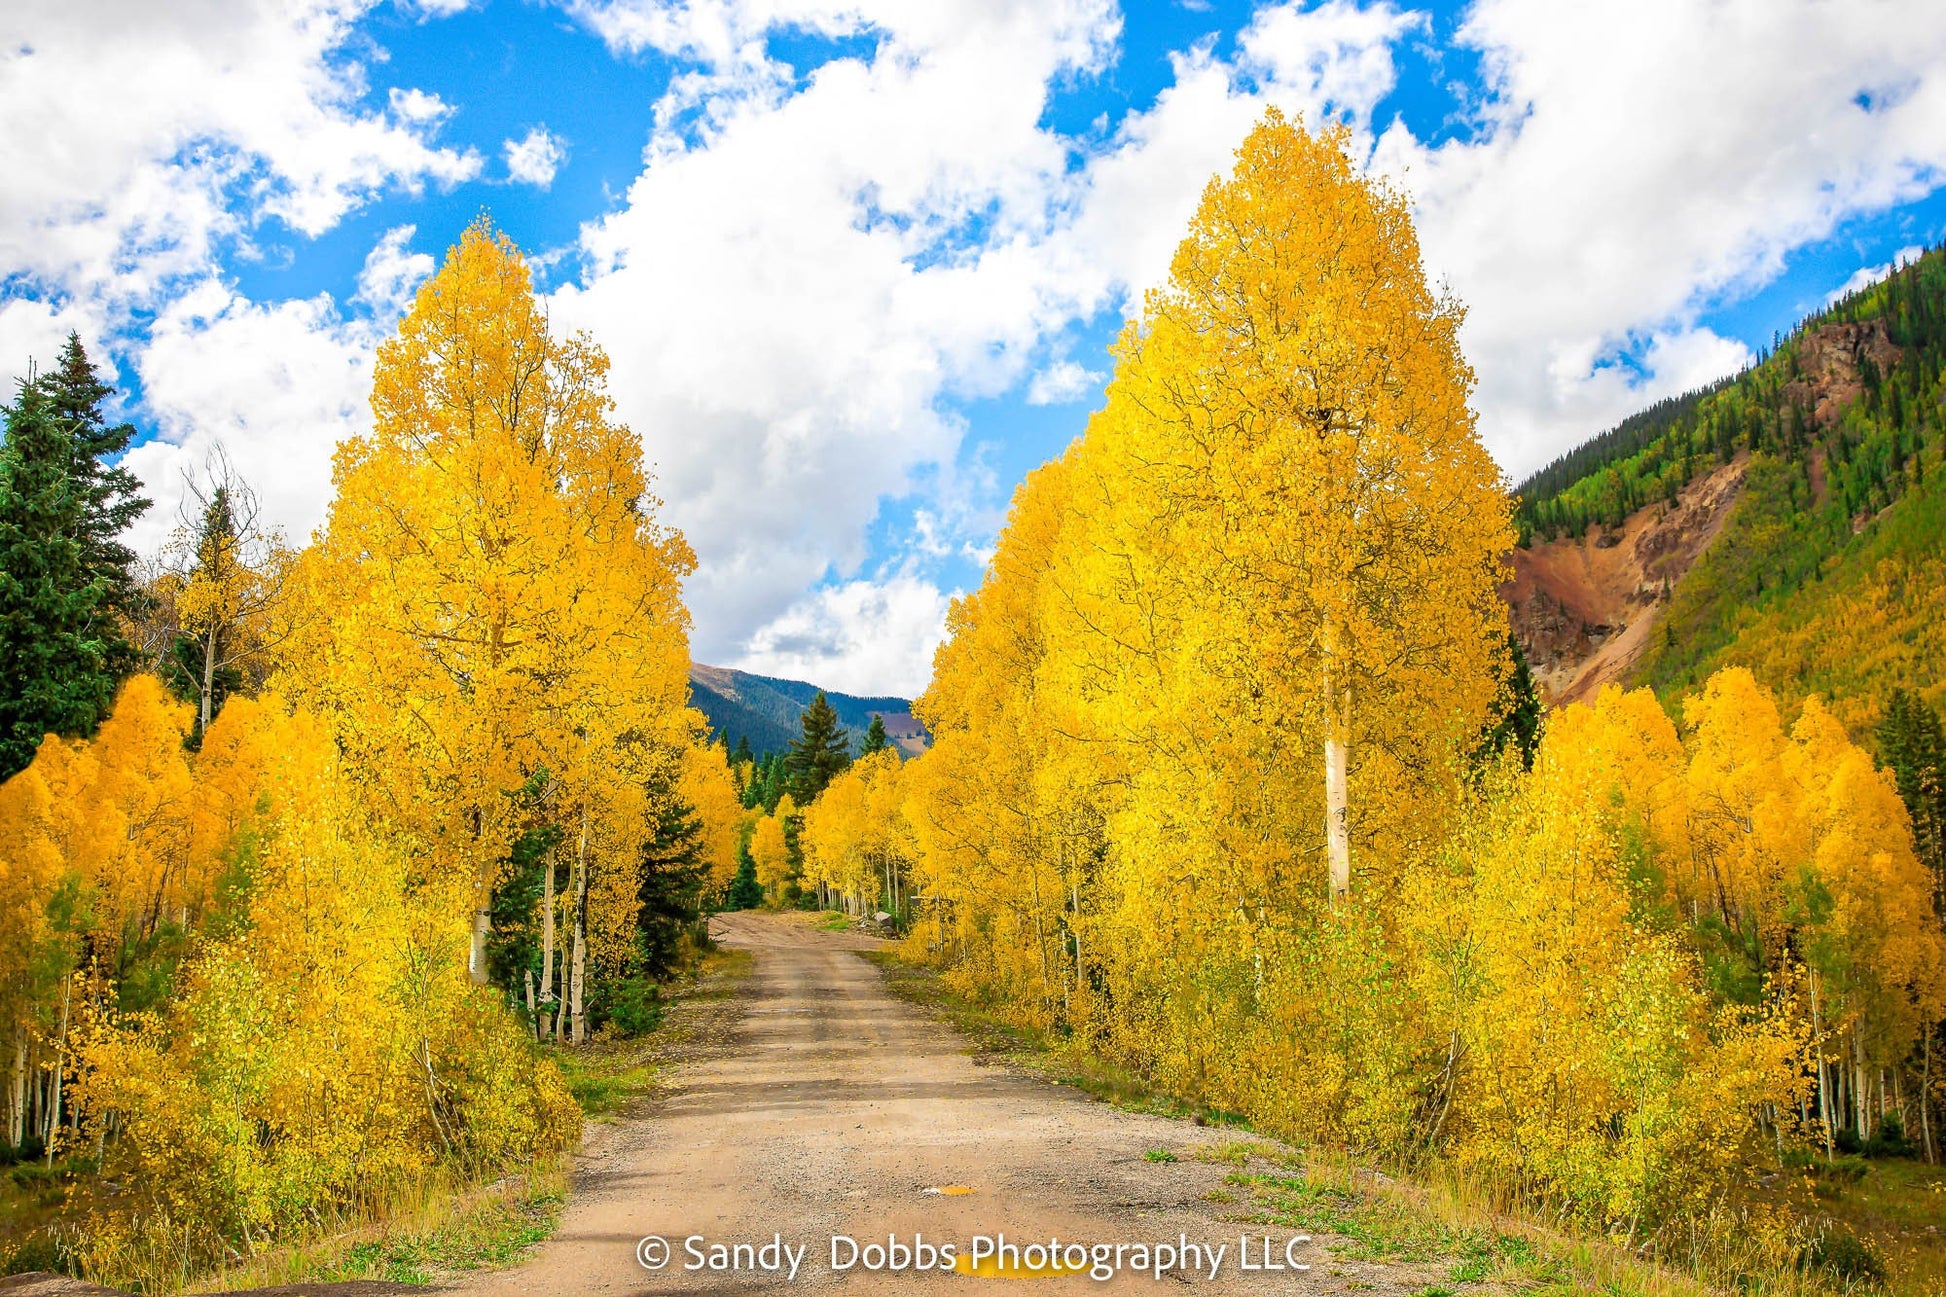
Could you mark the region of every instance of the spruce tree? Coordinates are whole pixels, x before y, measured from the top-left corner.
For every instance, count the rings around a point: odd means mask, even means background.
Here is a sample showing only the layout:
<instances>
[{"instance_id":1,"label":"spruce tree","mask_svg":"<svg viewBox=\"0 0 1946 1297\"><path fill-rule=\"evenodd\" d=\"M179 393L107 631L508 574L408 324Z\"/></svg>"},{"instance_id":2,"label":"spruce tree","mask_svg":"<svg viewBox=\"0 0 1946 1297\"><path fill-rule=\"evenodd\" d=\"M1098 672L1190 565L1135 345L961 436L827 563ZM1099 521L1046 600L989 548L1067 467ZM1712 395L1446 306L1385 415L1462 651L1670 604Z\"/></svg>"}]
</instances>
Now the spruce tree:
<instances>
[{"instance_id":1,"label":"spruce tree","mask_svg":"<svg viewBox=\"0 0 1946 1297\"><path fill-rule=\"evenodd\" d=\"M702 822L692 807L673 795L673 789L665 780L657 790L659 807L650 839L642 843L637 948L644 965L639 971L658 978L675 968L680 959L683 931L700 916L707 867L702 857Z\"/></svg>"},{"instance_id":2,"label":"spruce tree","mask_svg":"<svg viewBox=\"0 0 1946 1297\"><path fill-rule=\"evenodd\" d=\"M725 910L745 910L759 907L763 900L763 889L757 878L754 859L749 852L747 843L739 845L737 852L738 868L725 897L724 906Z\"/></svg>"},{"instance_id":3,"label":"spruce tree","mask_svg":"<svg viewBox=\"0 0 1946 1297\"><path fill-rule=\"evenodd\" d=\"M45 734L90 735L111 706L116 680L109 663L112 646L101 637L107 591L99 581L90 581L80 537L86 502L71 473L71 440L43 383L23 383L16 403L5 411L5 437L0 446L0 691L0 780L28 766Z\"/></svg>"},{"instance_id":4,"label":"spruce tree","mask_svg":"<svg viewBox=\"0 0 1946 1297\"><path fill-rule=\"evenodd\" d=\"M802 736L792 743L784 762L788 780L788 789L799 806L808 805L840 773L850 764L849 737L824 693L821 689L801 716Z\"/></svg>"},{"instance_id":5,"label":"spruce tree","mask_svg":"<svg viewBox=\"0 0 1946 1297\"><path fill-rule=\"evenodd\" d=\"M866 756L883 750L889 746L889 740L880 714L873 713L871 721L861 744L860 756Z\"/></svg>"},{"instance_id":6,"label":"spruce tree","mask_svg":"<svg viewBox=\"0 0 1946 1297\"><path fill-rule=\"evenodd\" d=\"M132 443L136 428L127 422L109 425L102 407L116 389L101 380L76 334L71 332L56 368L40 378L55 419L71 439L69 473L80 496L81 512L75 533L88 581L100 583L104 594L98 610L105 623L100 630L107 667L119 679L135 669L135 652L122 633L120 621L138 620L145 598L135 572L136 555L118 538L151 506L134 475L126 467L106 461L122 455Z\"/></svg>"},{"instance_id":7,"label":"spruce tree","mask_svg":"<svg viewBox=\"0 0 1946 1297\"><path fill-rule=\"evenodd\" d=\"M1938 714L1921 697L1897 687L1889 696L1883 718L1876 729L1881 756L1910 815L1917 854L1933 873L1935 904L1946 912L1946 731Z\"/></svg>"},{"instance_id":8,"label":"spruce tree","mask_svg":"<svg viewBox=\"0 0 1946 1297\"><path fill-rule=\"evenodd\" d=\"M1522 647L1516 636L1509 632L1506 642L1507 661L1493 722L1487 729L1475 754L1476 761L1483 761L1502 752L1512 743L1519 752L1524 768L1531 769L1538 744L1543 711L1542 704Z\"/></svg>"},{"instance_id":9,"label":"spruce tree","mask_svg":"<svg viewBox=\"0 0 1946 1297\"><path fill-rule=\"evenodd\" d=\"M57 368L22 385L16 403L5 411L6 437L0 448L0 780L26 767L47 732L77 737L91 734L112 705L117 685L137 664L121 623L141 613L143 596L134 574L135 555L117 538L148 506L132 473L104 461L126 450L135 431L129 424L108 425L101 407L115 389L100 380L76 336L71 335Z\"/></svg>"}]
</instances>

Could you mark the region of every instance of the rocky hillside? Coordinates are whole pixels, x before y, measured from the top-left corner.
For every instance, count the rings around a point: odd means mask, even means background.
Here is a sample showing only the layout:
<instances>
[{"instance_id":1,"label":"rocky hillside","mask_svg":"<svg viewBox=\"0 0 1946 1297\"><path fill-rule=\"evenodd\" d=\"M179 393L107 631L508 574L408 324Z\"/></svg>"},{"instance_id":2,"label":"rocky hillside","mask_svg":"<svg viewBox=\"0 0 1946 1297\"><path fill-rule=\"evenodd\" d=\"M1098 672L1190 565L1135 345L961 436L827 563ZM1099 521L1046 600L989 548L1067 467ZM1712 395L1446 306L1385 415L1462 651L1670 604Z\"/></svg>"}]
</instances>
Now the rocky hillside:
<instances>
[{"instance_id":1,"label":"rocky hillside","mask_svg":"<svg viewBox=\"0 0 1946 1297\"><path fill-rule=\"evenodd\" d=\"M1588 698L1604 683L1625 678L1641 659L1659 615L1678 583L1720 533L1739 497L1749 460L1745 453L1684 486L1675 498L1638 509L1615 528L1595 523L1581 536L1537 543L1516 550L1511 557L1513 577L1502 591L1511 608L1513 625L1545 697L1557 704Z\"/></svg>"},{"instance_id":2,"label":"rocky hillside","mask_svg":"<svg viewBox=\"0 0 1946 1297\"><path fill-rule=\"evenodd\" d=\"M1925 624L1946 574L1946 481L1939 476L1946 442L1941 370L1946 358L1946 252L1939 249L1803 323L1760 363L1729 380L1653 407L1559 460L1520 486L1520 546L1505 590L1514 628L1550 702L1585 698L1607 681L1648 682L1674 697L1721 664L1748 664L1786 697L1823 693L1857 731L1875 718L1880 700L1896 684L1937 698L1946 691L1946 638Z\"/></svg>"}]
</instances>

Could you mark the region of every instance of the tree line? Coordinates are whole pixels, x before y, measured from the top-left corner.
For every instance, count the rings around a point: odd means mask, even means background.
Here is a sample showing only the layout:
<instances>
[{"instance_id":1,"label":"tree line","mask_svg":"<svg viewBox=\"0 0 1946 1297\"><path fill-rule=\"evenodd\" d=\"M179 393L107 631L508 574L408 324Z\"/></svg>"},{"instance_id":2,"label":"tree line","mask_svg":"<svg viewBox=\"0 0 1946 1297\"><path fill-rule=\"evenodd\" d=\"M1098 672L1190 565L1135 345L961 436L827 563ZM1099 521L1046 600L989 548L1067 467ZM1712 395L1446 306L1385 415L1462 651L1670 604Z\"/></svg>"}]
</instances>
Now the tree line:
<instances>
[{"instance_id":1,"label":"tree line","mask_svg":"<svg viewBox=\"0 0 1946 1297\"><path fill-rule=\"evenodd\" d=\"M731 881L742 806L726 753L688 704L687 620L679 584L694 562L682 536L659 521L636 435L614 420L605 357L591 339L551 331L517 249L483 223L470 227L376 357L372 430L337 447L330 514L310 544L293 548L261 519L250 488L219 455L195 484L165 553L144 565L116 538L146 504L116 459L134 433L104 414L112 394L72 339L59 367L19 388L0 449L0 655L10 675L0 714L0 1029L5 1043L7 1144L130 1186L65 1244L73 1268L134 1283L178 1283L212 1259L365 1210L416 1177L523 1163L573 1140L579 1111L542 1045L653 1025L657 983L705 941L696 918Z\"/></svg>"},{"instance_id":2,"label":"tree line","mask_svg":"<svg viewBox=\"0 0 1946 1297\"><path fill-rule=\"evenodd\" d=\"M849 771L803 817L807 859L866 894L909 898L908 958L931 964L960 992L1107 1057L1159 1087L1295 1137L1409 1165L1433 1162L1642 1246L1735 1239L1788 1267L1806 1241L1775 1220L1740 1213L1746 1174L1860 1150L1939 1156L1939 1024L1946 1015L1946 936L1939 907L1937 715L1910 696L1888 710L1882 767L1816 698L1779 700L1743 669L1718 671L1675 705L1616 687L1540 721L1496 596L1515 513L1476 437L1454 303L1427 289L1404 199L1356 170L1342 130L1312 134L1271 114L1206 191L1169 274L1119 340L1107 402L1077 442L1020 486L983 585L953 606L931 686L915 705L935 745L904 766Z\"/></svg>"}]
</instances>

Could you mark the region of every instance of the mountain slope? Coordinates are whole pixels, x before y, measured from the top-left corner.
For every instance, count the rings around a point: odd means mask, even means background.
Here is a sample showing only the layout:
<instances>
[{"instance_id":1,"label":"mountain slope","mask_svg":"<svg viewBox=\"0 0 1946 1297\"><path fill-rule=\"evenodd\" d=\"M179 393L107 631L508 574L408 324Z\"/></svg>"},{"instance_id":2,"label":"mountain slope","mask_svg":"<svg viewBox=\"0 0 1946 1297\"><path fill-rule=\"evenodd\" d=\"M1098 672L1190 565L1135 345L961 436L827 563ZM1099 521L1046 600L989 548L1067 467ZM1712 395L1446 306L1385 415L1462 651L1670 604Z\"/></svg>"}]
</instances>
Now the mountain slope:
<instances>
[{"instance_id":1,"label":"mountain slope","mask_svg":"<svg viewBox=\"0 0 1946 1297\"><path fill-rule=\"evenodd\" d=\"M1804 322L1757 365L1715 386L1653 407L1558 460L1520 486L1522 543L1506 591L1515 628L1552 702L1584 698L1608 680L1647 681L1671 699L1723 665L1745 664L1787 698L1822 693L1857 735L1870 725L1890 688L1902 684L1936 699L1946 692L1946 637L1937 630L1946 566L1945 406L1940 373L1946 359L1946 251L1938 249Z\"/></svg>"},{"instance_id":2,"label":"mountain slope","mask_svg":"<svg viewBox=\"0 0 1946 1297\"><path fill-rule=\"evenodd\" d=\"M758 755L783 750L802 733L800 717L820 688L807 682L760 676L731 669L691 663L691 703L707 716L714 734L724 735L732 745L743 736ZM889 738L907 755L916 755L929 745L929 736L910 711L910 700L889 696L860 697L826 690L826 695L857 748L874 714L881 716Z\"/></svg>"}]
</instances>

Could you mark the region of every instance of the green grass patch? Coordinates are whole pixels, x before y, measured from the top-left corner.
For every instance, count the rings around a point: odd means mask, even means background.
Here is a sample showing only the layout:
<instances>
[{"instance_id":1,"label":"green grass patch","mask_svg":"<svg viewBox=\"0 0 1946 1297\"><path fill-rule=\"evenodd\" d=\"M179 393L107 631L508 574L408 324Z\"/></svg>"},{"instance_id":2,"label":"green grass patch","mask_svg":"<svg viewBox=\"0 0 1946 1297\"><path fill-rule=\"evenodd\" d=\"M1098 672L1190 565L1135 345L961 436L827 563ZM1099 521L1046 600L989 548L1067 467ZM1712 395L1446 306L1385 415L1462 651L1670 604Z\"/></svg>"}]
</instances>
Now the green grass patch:
<instances>
[{"instance_id":1,"label":"green grass patch","mask_svg":"<svg viewBox=\"0 0 1946 1297\"><path fill-rule=\"evenodd\" d=\"M503 1267L513 1263L552 1234L566 1200L567 1184L562 1162L461 1193L433 1181L395 1202L378 1218L345 1233L278 1249L230 1268L197 1286L213 1292L231 1292L262 1287L370 1280L407 1284L437 1284L470 1271Z\"/></svg>"},{"instance_id":2,"label":"green grass patch","mask_svg":"<svg viewBox=\"0 0 1946 1297\"><path fill-rule=\"evenodd\" d=\"M1398 1292L1518 1293L1525 1297L1599 1293L1617 1297L1700 1297L1716 1290L1606 1240L1576 1238L1518 1218L1478 1187L1446 1174L1435 1184L1381 1176L1327 1151L1298 1149L1256 1132L1243 1118L1171 1093L1053 1033L1034 1030L1008 1018L1003 1004L977 1003L955 994L934 971L904 963L893 950L858 952L881 969L892 994L941 1015L970 1042L975 1055L995 1056L1131 1110L1184 1119L1226 1136L1173 1156L1235 1168L1203 1200L1224 1207L1224 1218L1311 1232L1341 1260L1439 1268L1438 1276L1401 1281L1423 1285ZM1745 1285L1744 1292L1781 1297L1806 1297L1831 1291L1793 1275L1788 1286ZM1347 1291L1371 1286L1349 1280Z\"/></svg>"}]
</instances>

